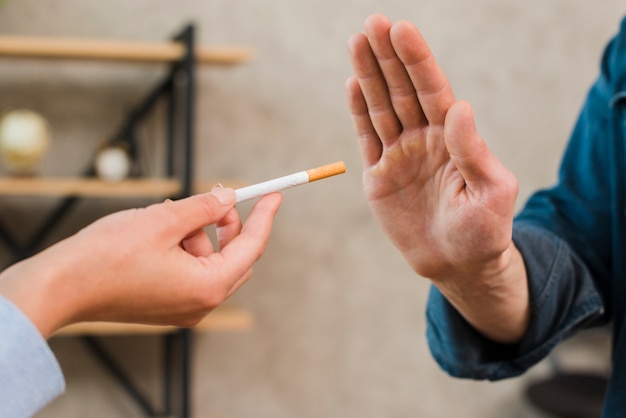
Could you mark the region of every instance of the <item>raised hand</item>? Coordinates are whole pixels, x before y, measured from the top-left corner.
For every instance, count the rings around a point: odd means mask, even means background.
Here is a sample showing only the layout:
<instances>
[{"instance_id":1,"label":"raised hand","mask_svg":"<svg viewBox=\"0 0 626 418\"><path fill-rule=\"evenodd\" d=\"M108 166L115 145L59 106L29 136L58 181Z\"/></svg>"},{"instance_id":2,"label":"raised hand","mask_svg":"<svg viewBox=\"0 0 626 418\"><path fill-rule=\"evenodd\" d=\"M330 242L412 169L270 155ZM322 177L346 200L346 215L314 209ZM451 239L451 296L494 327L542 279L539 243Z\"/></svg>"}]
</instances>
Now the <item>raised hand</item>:
<instances>
[{"instance_id":1,"label":"raised hand","mask_svg":"<svg viewBox=\"0 0 626 418\"><path fill-rule=\"evenodd\" d=\"M347 83L348 100L364 163L363 178L365 193L374 214L391 240L400 250L417 273L432 279L444 279L483 268L502 254L511 243L511 226L518 187L516 178L490 152L475 128L472 111L468 103L456 101L448 81L437 64L428 46L416 28L405 20L393 24L384 16L374 15L365 20L365 34L354 34L349 41L349 51L355 74Z\"/></svg>"},{"instance_id":2,"label":"raised hand","mask_svg":"<svg viewBox=\"0 0 626 418\"><path fill-rule=\"evenodd\" d=\"M487 337L506 343L519 341L528 326L529 304L526 272L522 257L512 241L512 224L518 187L517 180L490 151L476 129L472 109L468 103L455 100L451 87L417 28L404 20L393 24L385 16L373 15L365 21L365 33L354 34L349 41L349 51L355 74L346 84L349 105L364 164L363 179L365 193L372 211L391 240L418 274L430 279L466 320Z\"/></svg>"}]
</instances>

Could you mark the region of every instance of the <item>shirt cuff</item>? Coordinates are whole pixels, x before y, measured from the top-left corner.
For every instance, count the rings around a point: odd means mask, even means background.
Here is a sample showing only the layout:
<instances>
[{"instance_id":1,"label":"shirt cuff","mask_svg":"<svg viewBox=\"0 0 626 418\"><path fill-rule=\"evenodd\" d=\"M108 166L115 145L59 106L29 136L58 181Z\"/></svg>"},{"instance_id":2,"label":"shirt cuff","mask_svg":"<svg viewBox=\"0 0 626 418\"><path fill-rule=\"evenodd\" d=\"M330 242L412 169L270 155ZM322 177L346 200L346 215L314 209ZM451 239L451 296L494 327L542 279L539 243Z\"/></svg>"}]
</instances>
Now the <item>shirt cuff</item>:
<instances>
[{"instance_id":1,"label":"shirt cuff","mask_svg":"<svg viewBox=\"0 0 626 418\"><path fill-rule=\"evenodd\" d=\"M48 344L31 321L15 306L5 298L0 295L0 416L10 418L18 418L29 417L33 415L65 390L65 383L61 369Z\"/></svg>"},{"instance_id":2,"label":"shirt cuff","mask_svg":"<svg viewBox=\"0 0 626 418\"><path fill-rule=\"evenodd\" d=\"M475 331L435 287L431 287L427 308L427 337L431 353L442 369L453 376L477 379L497 380L519 375L547 356L556 345L575 331L603 319L604 309L603 301L587 268L563 240L543 229L521 223L516 223L513 236L514 242L523 256L527 271L531 311L529 327L520 344L509 345L493 342Z\"/></svg>"}]
</instances>

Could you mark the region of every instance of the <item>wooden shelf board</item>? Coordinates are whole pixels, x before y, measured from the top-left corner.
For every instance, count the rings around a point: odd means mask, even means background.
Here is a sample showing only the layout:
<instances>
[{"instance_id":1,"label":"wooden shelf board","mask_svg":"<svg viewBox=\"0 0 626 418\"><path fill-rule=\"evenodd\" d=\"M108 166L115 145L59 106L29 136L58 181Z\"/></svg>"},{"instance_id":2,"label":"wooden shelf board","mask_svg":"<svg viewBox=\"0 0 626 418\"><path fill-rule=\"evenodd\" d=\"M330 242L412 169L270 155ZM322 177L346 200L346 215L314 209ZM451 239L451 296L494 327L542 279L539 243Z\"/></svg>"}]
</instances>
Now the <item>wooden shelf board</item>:
<instances>
[{"instance_id":1,"label":"wooden shelf board","mask_svg":"<svg viewBox=\"0 0 626 418\"><path fill-rule=\"evenodd\" d=\"M181 186L180 181L173 179L137 179L109 182L93 178L78 178L22 177L5 177L0 179L0 195L9 196L72 196L95 197L152 197L173 196L179 193Z\"/></svg>"},{"instance_id":2,"label":"wooden shelf board","mask_svg":"<svg viewBox=\"0 0 626 418\"><path fill-rule=\"evenodd\" d=\"M82 335L103 336L126 335L160 335L174 332L177 328L172 326L145 325L121 323L95 322L85 322L70 325L59 330L54 336L78 336ZM243 309L231 306L221 306L209 314L198 324L191 329L198 332L219 331L241 331L250 330L254 324L254 319L251 313Z\"/></svg>"},{"instance_id":3,"label":"wooden shelf board","mask_svg":"<svg viewBox=\"0 0 626 418\"><path fill-rule=\"evenodd\" d=\"M66 196L123 198L134 197L165 197L178 195L182 189L181 182L175 179L166 179L152 178L134 179L112 182L103 181L96 178L73 178L37 177L0 177L0 196L49 196L53 197ZM194 181L193 193L209 192L218 181ZM222 180L221 183L226 187L231 187L235 188L243 186L247 183L237 180Z\"/></svg>"},{"instance_id":4,"label":"wooden shelf board","mask_svg":"<svg viewBox=\"0 0 626 418\"><path fill-rule=\"evenodd\" d=\"M152 42L96 40L69 38L58 38L0 35L0 56L5 56L21 58L39 58L91 60L127 61L132 62L172 62L180 60L185 52L184 44L177 42L164 42L158 43ZM252 51L245 47L197 47L195 51L195 57L198 64L230 65L248 61L252 56Z\"/></svg>"}]
</instances>

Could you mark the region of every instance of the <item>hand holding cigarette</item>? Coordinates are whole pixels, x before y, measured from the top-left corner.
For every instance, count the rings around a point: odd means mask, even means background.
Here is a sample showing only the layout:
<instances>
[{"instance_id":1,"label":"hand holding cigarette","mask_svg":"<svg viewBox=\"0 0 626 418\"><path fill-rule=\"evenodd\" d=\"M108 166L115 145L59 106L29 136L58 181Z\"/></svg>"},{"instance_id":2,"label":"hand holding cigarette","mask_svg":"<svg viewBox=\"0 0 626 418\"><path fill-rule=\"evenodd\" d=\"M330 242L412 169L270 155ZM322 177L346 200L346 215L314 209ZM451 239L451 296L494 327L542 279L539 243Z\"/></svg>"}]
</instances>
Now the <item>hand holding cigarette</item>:
<instances>
[{"instance_id":1,"label":"hand holding cigarette","mask_svg":"<svg viewBox=\"0 0 626 418\"><path fill-rule=\"evenodd\" d=\"M249 200L271 193L333 176L340 174L345 173L346 169L343 161L339 161L334 163L295 173L256 184L248 186L235 190L236 194L236 203L240 203Z\"/></svg>"}]
</instances>

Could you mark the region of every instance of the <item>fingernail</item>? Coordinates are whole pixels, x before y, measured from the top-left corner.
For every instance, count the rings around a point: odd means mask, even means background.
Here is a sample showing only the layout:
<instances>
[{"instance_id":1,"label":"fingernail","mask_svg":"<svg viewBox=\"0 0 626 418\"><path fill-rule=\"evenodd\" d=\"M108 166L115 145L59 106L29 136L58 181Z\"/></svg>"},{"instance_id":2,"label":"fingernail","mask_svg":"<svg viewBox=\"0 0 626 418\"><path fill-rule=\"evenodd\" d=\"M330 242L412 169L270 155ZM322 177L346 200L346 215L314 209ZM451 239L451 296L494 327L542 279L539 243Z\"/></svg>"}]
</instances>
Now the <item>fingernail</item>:
<instances>
[{"instance_id":1,"label":"fingernail","mask_svg":"<svg viewBox=\"0 0 626 418\"><path fill-rule=\"evenodd\" d=\"M169 203L173 202L173 200L168 198L164 200L164 203Z\"/></svg>"},{"instance_id":2,"label":"fingernail","mask_svg":"<svg viewBox=\"0 0 626 418\"><path fill-rule=\"evenodd\" d=\"M226 189L220 186L221 187L214 187L211 193L215 196L222 205L230 205L234 202L235 198L235 194L234 190L230 189Z\"/></svg>"},{"instance_id":3,"label":"fingernail","mask_svg":"<svg viewBox=\"0 0 626 418\"><path fill-rule=\"evenodd\" d=\"M215 184L212 188L211 191L215 191L214 190L223 188L223 185L220 183Z\"/></svg>"}]
</instances>

